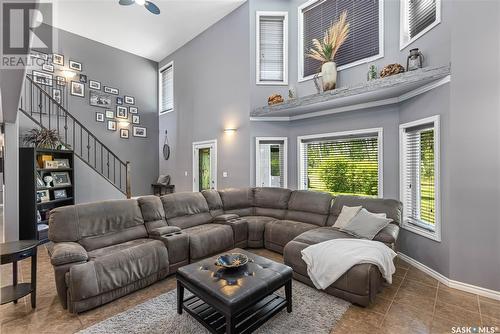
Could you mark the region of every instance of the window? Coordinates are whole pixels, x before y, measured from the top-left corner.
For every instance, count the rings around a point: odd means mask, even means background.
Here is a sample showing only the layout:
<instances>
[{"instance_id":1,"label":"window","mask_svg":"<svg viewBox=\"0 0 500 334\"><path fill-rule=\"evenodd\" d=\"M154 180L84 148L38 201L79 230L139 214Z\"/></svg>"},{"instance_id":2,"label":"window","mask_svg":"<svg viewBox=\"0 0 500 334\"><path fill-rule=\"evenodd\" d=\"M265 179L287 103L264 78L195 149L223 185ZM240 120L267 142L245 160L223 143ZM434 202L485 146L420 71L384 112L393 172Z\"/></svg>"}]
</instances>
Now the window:
<instances>
[{"instance_id":1,"label":"window","mask_svg":"<svg viewBox=\"0 0 500 334\"><path fill-rule=\"evenodd\" d=\"M256 187L276 187L287 188L287 137L256 137Z\"/></svg>"},{"instance_id":2,"label":"window","mask_svg":"<svg viewBox=\"0 0 500 334\"><path fill-rule=\"evenodd\" d=\"M438 241L440 240L439 171L440 142L439 129L439 115L429 118L400 125L400 197L404 207L403 224L404 228Z\"/></svg>"},{"instance_id":3,"label":"window","mask_svg":"<svg viewBox=\"0 0 500 334\"><path fill-rule=\"evenodd\" d=\"M333 22L337 20L343 11L347 11L347 19L350 24L350 30L349 37L339 51L335 60L339 70L374 60L383 56L383 0L370 0L366 1L352 0L312 0L299 7L299 81L311 79L314 75L320 71L321 63L306 56L307 52L312 48L312 39L322 39L325 32Z\"/></svg>"},{"instance_id":4,"label":"window","mask_svg":"<svg viewBox=\"0 0 500 334\"><path fill-rule=\"evenodd\" d=\"M382 152L383 132L382 128L361 130L327 134L298 137L299 177L298 183L300 189L324 191L336 194L345 194L383 197L382 166Z\"/></svg>"},{"instance_id":5,"label":"window","mask_svg":"<svg viewBox=\"0 0 500 334\"><path fill-rule=\"evenodd\" d=\"M404 0L400 2L400 49L403 49L414 41L422 36L427 32L440 23L441 19L441 0Z\"/></svg>"},{"instance_id":6,"label":"window","mask_svg":"<svg viewBox=\"0 0 500 334\"><path fill-rule=\"evenodd\" d=\"M288 12L256 12L256 84L279 84L286 85L288 82Z\"/></svg>"},{"instance_id":7,"label":"window","mask_svg":"<svg viewBox=\"0 0 500 334\"><path fill-rule=\"evenodd\" d=\"M159 115L173 111L174 107L174 103L173 74L173 62L171 62L159 70Z\"/></svg>"}]
</instances>

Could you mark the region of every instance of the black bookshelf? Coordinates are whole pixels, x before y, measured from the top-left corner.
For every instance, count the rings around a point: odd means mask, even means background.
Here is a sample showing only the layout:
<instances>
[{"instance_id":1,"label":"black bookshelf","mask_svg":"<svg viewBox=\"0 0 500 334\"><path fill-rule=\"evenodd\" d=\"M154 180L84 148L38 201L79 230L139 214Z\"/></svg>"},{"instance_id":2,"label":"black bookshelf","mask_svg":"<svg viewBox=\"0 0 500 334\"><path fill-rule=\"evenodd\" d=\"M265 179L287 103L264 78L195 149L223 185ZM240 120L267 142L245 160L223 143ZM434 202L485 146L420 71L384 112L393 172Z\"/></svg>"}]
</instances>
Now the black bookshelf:
<instances>
[{"instance_id":1,"label":"black bookshelf","mask_svg":"<svg viewBox=\"0 0 500 334\"><path fill-rule=\"evenodd\" d=\"M73 205L75 192L74 185L74 156L72 151L22 147L19 153L19 236L20 240L37 240L41 243L48 242L48 225L49 213L53 208L69 205ZM51 188L37 183L38 174L42 180L46 176L56 172L63 172L68 174L70 184L64 185L59 185L53 182ZM52 168L44 168L41 161L41 155L51 156L53 160L57 160L64 159L68 161L70 167ZM63 189L67 196L63 198L55 198L55 191L60 194ZM46 195L48 191L49 196L41 199L42 195ZM36 212L40 213L40 221Z\"/></svg>"}]
</instances>

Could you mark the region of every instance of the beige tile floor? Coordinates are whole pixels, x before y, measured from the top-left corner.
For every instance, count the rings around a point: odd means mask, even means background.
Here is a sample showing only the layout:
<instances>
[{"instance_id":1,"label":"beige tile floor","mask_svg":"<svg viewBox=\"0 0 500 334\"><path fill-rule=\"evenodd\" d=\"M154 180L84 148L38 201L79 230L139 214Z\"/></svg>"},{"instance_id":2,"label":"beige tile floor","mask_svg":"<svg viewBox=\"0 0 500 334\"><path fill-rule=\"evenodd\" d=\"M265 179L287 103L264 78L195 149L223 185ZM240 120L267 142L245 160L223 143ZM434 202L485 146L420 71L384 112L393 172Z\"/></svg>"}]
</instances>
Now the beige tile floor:
<instances>
[{"instance_id":1,"label":"beige tile floor","mask_svg":"<svg viewBox=\"0 0 500 334\"><path fill-rule=\"evenodd\" d=\"M391 286L385 288L379 295L374 304L367 308L351 306L332 330L332 333L452 333L453 326L496 326L500 334L500 302L490 299L448 288L429 276L398 259L396 273ZM175 281L172 276L151 286L90 311L77 315L70 314L60 306L56 293L52 268L45 248L41 246L39 250L38 265L38 289L36 310L31 309L29 297L22 298L16 305L12 303L0 306L0 333L24 333L72 333L96 323L175 288ZM25 260L20 263L20 281L30 281L30 260ZM2 265L0 272L1 285L8 285L11 280L11 265ZM282 261L282 255L265 250L252 250L256 253L278 261Z\"/></svg>"}]
</instances>

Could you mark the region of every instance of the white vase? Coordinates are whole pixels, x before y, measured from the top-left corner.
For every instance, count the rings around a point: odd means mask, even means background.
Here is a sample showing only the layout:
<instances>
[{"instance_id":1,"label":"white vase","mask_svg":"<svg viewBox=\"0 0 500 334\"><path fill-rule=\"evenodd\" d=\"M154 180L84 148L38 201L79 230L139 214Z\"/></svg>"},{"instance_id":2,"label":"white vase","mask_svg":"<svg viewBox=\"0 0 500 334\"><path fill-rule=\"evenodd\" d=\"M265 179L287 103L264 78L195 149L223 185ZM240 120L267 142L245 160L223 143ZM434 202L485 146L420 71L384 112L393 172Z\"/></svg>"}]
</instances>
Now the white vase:
<instances>
[{"instance_id":1,"label":"white vase","mask_svg":"<svg viewBox=\"0 0 500 334\"><path fill-rule=\"evenodd\" d=\"M322 65L321 71L322 75L322 79L323 91L326 91L331 90L336 88L337 74L337 70L336 63L334 62L327 62Z\"/></svg>"}]
</instances>

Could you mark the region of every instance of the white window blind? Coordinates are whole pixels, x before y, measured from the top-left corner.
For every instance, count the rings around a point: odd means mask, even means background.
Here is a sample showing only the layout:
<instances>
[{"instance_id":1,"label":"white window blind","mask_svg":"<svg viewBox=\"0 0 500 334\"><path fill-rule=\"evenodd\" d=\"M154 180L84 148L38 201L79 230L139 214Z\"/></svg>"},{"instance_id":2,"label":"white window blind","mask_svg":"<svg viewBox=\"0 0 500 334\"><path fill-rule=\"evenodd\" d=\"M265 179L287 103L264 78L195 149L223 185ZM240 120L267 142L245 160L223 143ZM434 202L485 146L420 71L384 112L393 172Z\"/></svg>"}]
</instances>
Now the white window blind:
<instances>
[{"instance_id":1,"label":"white window blind","mask_svg":"<svg viewBox=\"0 0 500 334\"><path fill-rule=\"evenodd\" d=\"M424 34L440 22L440 7L441 0L403 0L401 3L401 36L400 38L401 48L403 48Z\"/></svg>"},{"instance_id":2,"label":"white window blind","mask_svg":"<svg viewBox=\"0 0 500 334\"><path fill-rule=\"evenodd\" d=\"M287 15L280 12L257 12L258 27L257 42L257 83L286 83L287 79L286 77L287 47Z\"/></svg>"},{"instance_id":3,"label":"white window blind","mask_svg":"<svg viewBox=\"0 0 500 334\"><path fill-rule=\"evenodd\" d=\"M287 186L286 173L287 164L286 161L286 153L287 147L285 139L274 139L258 138L256 142L256 186L261 187L279 187L283 188Z\"/></svg>"},{"instance_id":4,"label":"white window blind","mask_svg":"<svg viewBox=\"0 0 500 334\"><path fill-rule=\"evenodd\" d=\"M299 180L301 189L324 191L336 194L350 194L368 196L376 196L381 195L381 163L379 159L379 139L381 142L381 133L368 133L335 137L300 139L300 170Z\"/></svg>"},{"instance_id":5,"label":"white window blind","mask_svg":"<svg viewBox=\"0 0 500 334\"><path fill-rule=\"evenodd\" d=\"M307 77L320 72L321 62L305 56L313 46L312 41L314 39L322 40L325 32L330 26L334 22L338 19L343 11L347 11L347 20L350 25L350 30L349 37L337 53L335 61L339 67L344 66L366 60L381 54L380 45L380 34L381 18L379 17L380 7L380 0L367 0L363 1L357 0L319 0L301 9L302 21L301 33L303 48L301 61L303 62L302 71L302 77Z\"/></svg>"},{"instance_id":6,"label":"white window blind","mask_svg":"<svg viewBox=\"0 0 500 334\"><path fill-rule=\"evenodd\" d=\"M166 67L160 71L160 78L159 82L160 86L160 114L172 111L174 107L173 86L173 64L171 64Z\"/></svg>"}]
</instances>

